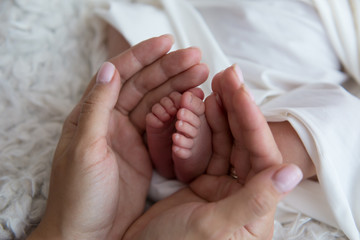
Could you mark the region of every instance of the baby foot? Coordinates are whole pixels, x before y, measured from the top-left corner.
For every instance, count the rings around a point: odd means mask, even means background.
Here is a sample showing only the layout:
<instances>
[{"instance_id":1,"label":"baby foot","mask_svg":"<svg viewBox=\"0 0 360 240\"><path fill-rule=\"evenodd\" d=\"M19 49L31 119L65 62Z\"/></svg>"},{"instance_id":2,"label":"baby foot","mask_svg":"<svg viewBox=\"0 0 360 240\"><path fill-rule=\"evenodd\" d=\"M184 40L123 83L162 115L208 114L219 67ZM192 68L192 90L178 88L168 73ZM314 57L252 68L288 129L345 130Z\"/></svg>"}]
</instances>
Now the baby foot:
<instances>
[{"instance_id":1,"label":"baby foot","mask_svg":"<svg viewBox=\"0 0 360 240\"><path fill-rule=\"evenodd\" d=\"M205 116L205 105L201 98L194 92L188 91L181 96L180 107L177 113L177 120L175 125L176 131L173 135L172 157L176 176L180 181L187 182L191 181L196 177L205 172L211 155L211 132Z\"/></svg>"},{"instance_id":2,"label":"baby foot","mask_svg":"<svg viewBox=\"0 0 360 240\"><path fill-rule=\"evenodd\" d=\"M155 168L159 174L167 178L174 178L175 176L174 168L172 158L172 142L171 135L175 132L175 128L176 114L179 107L180 102L181 98L181 94L177 92L172 92L169 96L162 98L159 103L156 103L152 108L152 112L148 113L146 117L146 126L147 142L151 159L153 163Z\"/></svg>"},{"instance_id":3,"label":"baby foot","mask_svg":"<svg viewBox=\"0 0 360 240\"><path fill-rule=\"evenodd\" d=\"M205 105L202 100L203 96L203 92L199 89L192 89L182 95L177 92L171 93L168 97L164 97L161 101L153 106L152 111L146 117L146 128L149 151L152 161L159 174L167 178L172 178L176 177L181 181L188 182L205 171L211 154L211 132L206 120L205 113Z\"/></svg>"}]
</instances>

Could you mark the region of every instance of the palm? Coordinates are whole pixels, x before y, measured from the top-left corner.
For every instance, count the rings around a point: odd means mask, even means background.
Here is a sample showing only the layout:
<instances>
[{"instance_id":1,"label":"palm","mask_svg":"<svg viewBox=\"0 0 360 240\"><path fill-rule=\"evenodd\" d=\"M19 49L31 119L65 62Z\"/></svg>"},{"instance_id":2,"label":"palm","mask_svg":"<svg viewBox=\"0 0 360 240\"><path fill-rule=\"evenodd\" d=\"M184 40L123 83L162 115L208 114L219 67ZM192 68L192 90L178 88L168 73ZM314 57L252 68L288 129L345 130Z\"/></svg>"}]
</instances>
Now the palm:
<instances>
[{"instance_id":1,"label":"palm","mask_svg":"<svg viewBox=\"0 0 360 240\"><path fill-rule=\"evenodd\" d=\"M146 239L150 236L154 239L196 239L215 239L219 240L238 239L263 239L271 236L273 220L273 213L258 218L258 220L248 224L234 228L220 217L214 217L218 212L214 211L214 207L220 200L228 197L234 193L241 190L242 186L228 176L216 177L204 175L202 177L194 181L191 187L183 189L171 196L157 203L131 226L126 235L125 239ZM225 194L219 194L218 190L225 188L232 189ZM211 189L214 191L206 191L204 196L204 189ZM210 200L208 196L212 196Z\"/></svg>"},{"instance_id":2,"label":"palm","mask_svg":"<svg viewBox=\"0 0 360 240\"><path fill-rule=\"evenodd\" d=\"M152 165L142 136L145 128L145 116L150 110L153 103L159 101L163 96L168 94L173 91L182 91L196 86L206 80L208 70L206 66L197 64L200 59L199 53L197 49L188 49L171 53L156 61L152 65L144 66L141 71L130 74L125 73L121 74L123 83L117 104L113 110L109 125L108 133L106 137L108 146L113 153L113 162L117 167L118 185L117 189L118 203L114 210L116 212L115 219L109 223L113 226L110 233L110 237L122 235L127 228L143 211L146 197L152 173ZM144 54L144 50L137 52L134 47L128 57L136 57L137 54ZM159 51L160 46L149 46L152 51ZM114 164L109 164L106 172L115 171L115 169L110 169ZM171 63L178 62L182 63L175 66ZM128 59L124 59L123 64L127 64ZM182 84L175 84L180 81ZM113 215L109 212L109 216Z\"/></svg>"},{"instance_id":3,"label":"palm","mask_svg":"<svg viewBox=\"0 0 360 240\"><path fill-rule=\"evenodd\" d=\"M207 80L208 68L203 64L199 64L201 55L198 49L191 48L177 51L167 54L171 47L173 40L168 36L162 36L157 38L150 39L139 44L110 60L118 71L115 70L111 81L104 85L102 81L97 81L95 76L78 104L67 118L54 156L48 204L44 218L38 232L46 232L53 233L60 226L64 231L64 236L75 236L90 239L119 238L142 211L145 204L145 200L151 176L151 165L147 150L142 141L142 136L145 126L145 116L154 102L173 91L183 91L194 87ZM102 73L108 74L110 65L106 64L98 79L102 79ZM54 229L46 230L49 223Z\"/></svg>"},{"instance_id":4,"label":"palm","mask_svg":"<svg viewBox=\"0 0 360 240\"><path fill-rule=\"evenodd\" d=\"M62 212L73 212L73 199L76 199L77 205L87 206L87 209L80 208L81 210L71 222L79 225L74 229L82 229L86 232L98 233L107 232L109 237L121 236L132 222L135 219L142 213L151 176L151 166L147 151L142 141L140 134L126 115L122 114L116 110L112 110L108 131L106 135L95 140L88 152L89 157L86 162L79 164L75 161L68 163L67 154L60 154L60 150L66 147L60 145L55 155L54 166L58 163L66 167L56 167L56 175L63 175L62 179L76 179L76 183L83 186L79 192L76 186L72 190L73 184L69 183L65 191L73 191L72 198L63 200L67 208ZM59 189L49 196L55 199L62 199L61 195L66 195ZM93 221L84 229L82 225L90 219ZM77 171L72 171L66 170L70 166ZM76 175L70 178L69 173ZM72 149L67 146L66 149Z\"/></svg>"},{"instance_id":5,"label":"palm","mask_svg":"<svg viewBox=\"0 0 360 240\"><path fill-rule=\"evenodd\" d=\"M105 172L116 171L118 175L118 185L117 189L118 193L118 199L122 199L118 203L117 208L113 210L116 212L115 220L110 222L114 227L113 231L117 232L121 229L125 230L130 223L143 212L146 196L152 173L152 168L146 148L143 143L141 135L129 119L128 117L115 110L111 119L108 137L109 141L109 145L114 153L114 159L117 169L110 169L111 164ZM130 208L127 206L133 206Z\"/></svg>"},{"instance_id":6,"label":"palm","mask_svg":"<svg viewBox=\"0 0 360 240\"><path fill-rule=\"evenodd\" d=\"M212 203L217 204L222 200L228 198L234 194L239 193L240 191L245 189L247 185L240 184L237 180L232 178L227 175L219 176L203 175L192 183L190 186L192 191L194 195L199 196L204 201ZM236 229L227 229L225 224L223 223L225 226L219 229L219 233L220 239L267 239L267 238L271 239L273 227L274 211L272 211L265 215L257 218L253 221L248 222L246 225L240 226ZM191 215L197 216L196 211ZM204 204L206 208L208 203ZM208 217L212 217L210 213ZM215 226L218 224L214 224Z\"/></svg>"}]
</instances>

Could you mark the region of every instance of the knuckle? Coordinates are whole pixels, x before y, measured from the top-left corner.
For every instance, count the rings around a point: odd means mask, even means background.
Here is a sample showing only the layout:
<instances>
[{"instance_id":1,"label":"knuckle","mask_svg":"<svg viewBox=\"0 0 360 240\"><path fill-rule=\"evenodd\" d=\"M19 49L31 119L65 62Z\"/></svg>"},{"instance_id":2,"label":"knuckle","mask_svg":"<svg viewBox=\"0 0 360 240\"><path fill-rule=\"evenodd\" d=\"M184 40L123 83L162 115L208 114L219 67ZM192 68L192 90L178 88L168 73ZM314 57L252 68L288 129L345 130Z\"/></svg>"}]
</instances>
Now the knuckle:
<instances>
[{"instance_id":1,"label":"knuckle","mask_svg":"<svg viewBox=\"0 0 360 240\"><path fill-rule=\"evenodd\" d=\"M95 105L95 104L90 98L86 98L83 103L82 105L81 112L82 113L88 113L94 111Z\"/></svg>"},{"instance_id":2,"label":"knuckle","mask_svg":"<svg viewBox=\"0 0 360 240\"><path fill-rule=\"evenodd\" d=\"M250 195L249 208L256 217L261 217L265 215L271 211L272 207L272 202L271 199L273 198L264 192L260 193L253 193Z\"/></svg>"}]
</instances>

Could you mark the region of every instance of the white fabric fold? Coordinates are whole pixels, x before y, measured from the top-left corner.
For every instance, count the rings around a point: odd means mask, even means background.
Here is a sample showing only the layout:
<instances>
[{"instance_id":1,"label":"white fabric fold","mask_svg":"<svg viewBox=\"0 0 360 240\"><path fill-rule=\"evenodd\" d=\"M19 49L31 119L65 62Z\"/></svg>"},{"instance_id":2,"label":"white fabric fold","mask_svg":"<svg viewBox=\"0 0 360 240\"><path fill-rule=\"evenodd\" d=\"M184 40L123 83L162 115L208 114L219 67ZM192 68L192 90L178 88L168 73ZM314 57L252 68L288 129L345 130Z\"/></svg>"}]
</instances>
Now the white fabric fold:
<instances>
[{"instance_id":1,"label":"white fabric fold","mask_svg":"<svg viewBox=\"0 0 360 240\"><path fill-rule=\"evenodd\" d=\"M315 6L320 16L330 38L334 48L344 67L348 74L351 76L360 84L360 12L360 1L356 0L344 0L340 1L336 0L329 0L325 1L321 0L313 0Z\"/></svg>"},{"instance_id":2,"label":"white fabric fold","mask_svg":"<svg viewBox=\"0 0 360 240\"><path fill-rule=\"evenodd\" d=\"M347 234L350 239L359 239L359 233L358 229L360 208L360 177L358 173L359 167L360 152L358 149L360 132L359 128L348 129L348 126L356 126L360 121L360 114L354 114L354 109L360 107L359 99L351 96L340 87L332 84L314 84L301 87L282 95L263 105L261 109L269 121L289 121L302 139L309 154L315 164L321 189L307 183L307 190L303 186L297 189L285 200L287 204L310 216L335 227L339 227ZM339 139L345 132L347 136ZM342 117L333 117L340 114Z\"/></svg>"}]
</instances>

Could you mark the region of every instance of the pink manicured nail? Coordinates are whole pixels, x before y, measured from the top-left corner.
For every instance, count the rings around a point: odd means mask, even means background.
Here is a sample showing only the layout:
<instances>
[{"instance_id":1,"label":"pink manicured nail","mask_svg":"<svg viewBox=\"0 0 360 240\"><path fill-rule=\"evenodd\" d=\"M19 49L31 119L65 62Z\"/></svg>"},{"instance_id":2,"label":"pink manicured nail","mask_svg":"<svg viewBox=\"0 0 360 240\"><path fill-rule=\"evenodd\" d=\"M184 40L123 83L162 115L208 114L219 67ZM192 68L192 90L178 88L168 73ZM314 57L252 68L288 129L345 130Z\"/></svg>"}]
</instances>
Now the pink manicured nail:
<instances>
[{"instance_id":1,"label":"pink manicured nail","mask_svg":"<svg viewBox=\"0 0 360 240\"><path fill-rule=\"evenodd\" d=\"M302 179L303 177L302 171L295 165L291 164L284 167L277 171L273 177L273 182L275 187L279 193L286 193L294 189Z\"/></svg>"},{"instance_id":2,"label":"pink manicured nail","mask_svg":"<svg viewBox=\"0 0 360 240\"><path fill-rule=\"evenodd\" d=\"M97 83L101 83L105 84L110 82L114 75L115 71L115 67L112 63L108 62L104 62L100 68L98 72L96 81Z\"/></svg>"},{"instance_id":3,"label":"pink manicured nail","mask_svg":"<svg viewBox=\"0 0 360 240\"><path fill-rule=\"evenodd\" d=\"M245 91L253 102L255 101L254 97L247 87L245 85L244 88Z\"/></svg>"},{"instance_id":4,"label":"pink manicured nail","mask_svg":"<svg viewBox=\"0 0 360 240\"><path fill-rule=\"evenodd\" d=\"M214 92L213 94L215 95L215 98L219 106L222 107L223 106L222 101L218 93Z\"/></svg>"},{"instance_id":5,"label":"pink manicured nail","mask_svg":"<svg viewBox=\"0 0 360 240\"><path fill-rule=\"evenodd\" d=\"M240 82L240 83L244 83L244 80L242 72L240 68L237 64L234 64L233 67L234 70Z\"/></svg>"}]
</instances>

